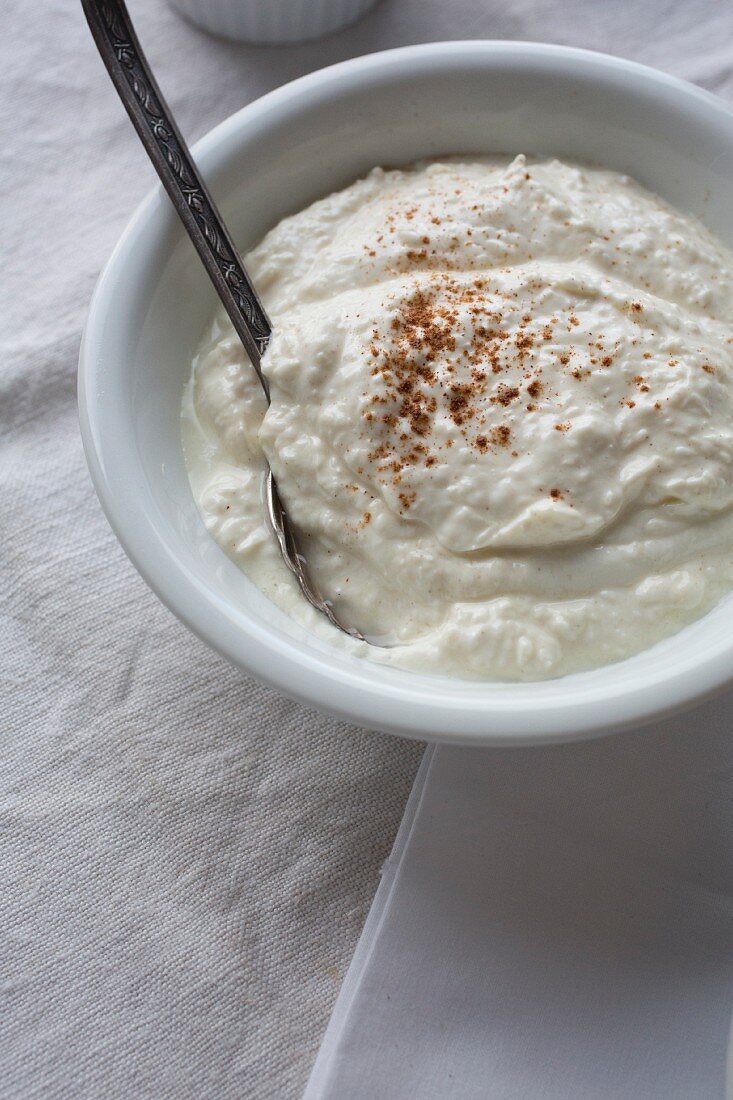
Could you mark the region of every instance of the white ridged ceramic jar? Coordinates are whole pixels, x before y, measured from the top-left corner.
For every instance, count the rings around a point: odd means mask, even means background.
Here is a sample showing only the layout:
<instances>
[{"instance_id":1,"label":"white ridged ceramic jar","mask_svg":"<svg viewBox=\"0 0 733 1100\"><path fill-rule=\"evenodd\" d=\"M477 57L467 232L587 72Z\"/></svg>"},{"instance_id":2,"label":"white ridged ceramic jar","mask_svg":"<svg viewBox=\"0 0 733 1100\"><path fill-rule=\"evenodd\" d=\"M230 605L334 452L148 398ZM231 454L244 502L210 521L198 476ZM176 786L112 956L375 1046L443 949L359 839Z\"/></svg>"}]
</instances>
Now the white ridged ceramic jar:
<instances>
[{"instance_id":1,"label":"white ridged ceramic jar","mask_svg":"<svg viewBox=\"0 0 733 1100\"><path fill-rule=\"evenodd\" d=\"M173 6L188 19L210 33L238 40L264 44L282 44L298 42L319 37L347 27L361 19L378 0L170 0Z\"/></svg>"}]
</instances>

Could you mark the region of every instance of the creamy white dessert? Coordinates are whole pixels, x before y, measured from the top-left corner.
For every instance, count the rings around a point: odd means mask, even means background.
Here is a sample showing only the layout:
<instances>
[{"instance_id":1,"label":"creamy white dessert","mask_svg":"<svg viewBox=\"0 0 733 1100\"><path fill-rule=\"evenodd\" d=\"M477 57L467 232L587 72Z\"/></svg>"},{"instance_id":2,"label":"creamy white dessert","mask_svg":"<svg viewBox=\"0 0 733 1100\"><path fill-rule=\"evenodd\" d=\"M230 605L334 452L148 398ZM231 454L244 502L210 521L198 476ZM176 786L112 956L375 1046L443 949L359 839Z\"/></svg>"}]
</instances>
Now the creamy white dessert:
<instances>
[{"instance_id":1,"label":"creamy white dessert","mask_svg":"<svg viewBox=\"0 0 733 1100\"><path fill-rule=\"evenodd\" d=\"M542 679L601 665L638 652L703 614L733 586L733 257L707 230L622 175L558 162L517 159L420 164L406 171L373 170L366 178L279 223L245 259L273 322L274 333L263 362L273 398L269 409L228 318L219 314L195 361L184 403L184 442L192 488L209 530L229 556L283 609L332 642L374 660L459 677L511 680ZM344 622L393 643L388 649L349 639L308 606L282 562L264 516L260 487L266 455L291 518L300 530L310 570Z\"/></svg>"}]
</instances>

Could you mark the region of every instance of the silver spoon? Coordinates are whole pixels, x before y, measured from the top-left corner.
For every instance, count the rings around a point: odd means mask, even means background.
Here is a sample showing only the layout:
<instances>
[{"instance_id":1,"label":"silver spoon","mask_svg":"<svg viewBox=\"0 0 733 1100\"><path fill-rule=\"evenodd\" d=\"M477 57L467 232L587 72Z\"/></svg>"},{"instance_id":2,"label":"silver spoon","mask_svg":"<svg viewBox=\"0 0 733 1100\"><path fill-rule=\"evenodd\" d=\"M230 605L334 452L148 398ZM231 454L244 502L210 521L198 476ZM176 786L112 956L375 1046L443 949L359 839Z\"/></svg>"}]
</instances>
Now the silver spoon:
<instances>
[{"instance_id":1,"label":"silver spoon","mask_svg":"<svg viewBox=\"0 0 733 1100\"><path fill-rule=\"evenodd\" d=\"M261 369L261 360L272 334L270 321L239 257L230 235L192 159L187 146L157 85L139 43L123 0L80 0L97 47L114 85L149 156L210 277L255 370L269 404L269 385ZM309 575L294 532L285 512L272 471L268 467L265 483L265 508L286 565L295 576L304 597L334 625L350 635L363 640L359 632L342 624Z\"/></svg>"}]
</instances>

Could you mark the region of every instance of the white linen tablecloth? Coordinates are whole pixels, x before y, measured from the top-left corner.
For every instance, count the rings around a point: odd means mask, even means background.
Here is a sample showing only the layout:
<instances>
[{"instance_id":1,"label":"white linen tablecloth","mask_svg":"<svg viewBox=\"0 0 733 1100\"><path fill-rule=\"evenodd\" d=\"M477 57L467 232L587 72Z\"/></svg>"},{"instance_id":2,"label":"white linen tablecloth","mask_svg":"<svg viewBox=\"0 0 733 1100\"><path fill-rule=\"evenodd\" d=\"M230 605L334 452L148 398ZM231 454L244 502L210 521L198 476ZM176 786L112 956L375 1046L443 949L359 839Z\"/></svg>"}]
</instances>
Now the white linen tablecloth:
<instances>
[{"instance_id":1,"label":"white linen tablecloth","mask_svg":"<svg viewBox=\"0 0 733 1100\"><path fill-rule=\"evenodd\" d=\"M300 1093L402 812L421 748L322 719L241 677L182 628L157 602L128 564L101 515L85 469L77 428L74 375L80 334L95 279L130 213L154 181L151 170L94 52L77 0L4 0L0 41L0 188L3 215L0 236L0 853L0 1093L12 1097L297 1097ZM733 10L726 4L653 0L384 0L360 26L317 43L279 49L241 46L206 37L177 18L161 0L131 0L131 10L166 95L191 140L252 98L309 70L359 53L417 41L469 37L544 39L604 49L660 66L733 98Z\"/></svg>"}]
</instances>

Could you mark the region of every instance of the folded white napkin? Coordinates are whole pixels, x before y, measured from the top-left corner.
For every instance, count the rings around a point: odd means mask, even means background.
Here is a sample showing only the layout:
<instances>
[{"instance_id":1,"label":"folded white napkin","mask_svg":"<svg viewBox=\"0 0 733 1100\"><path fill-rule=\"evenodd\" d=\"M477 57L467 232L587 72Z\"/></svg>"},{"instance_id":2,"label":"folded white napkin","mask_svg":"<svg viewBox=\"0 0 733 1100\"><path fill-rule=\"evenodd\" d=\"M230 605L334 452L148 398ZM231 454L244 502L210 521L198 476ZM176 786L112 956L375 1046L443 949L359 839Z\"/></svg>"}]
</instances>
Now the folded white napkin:
<instances>
[{"instance_id":1,"label":"folded white napkin","mask_svg":"<svg viewBox=\"0 0 733 1100\"><path fill-rule=\"evenodd\" d=\"M306 1092L306 1100L367 1100L413 1098L420 1100L703 1100L723 1098L733 980L733 699L729 697L650 729L578 745L494 752L436 747L426 754L399 835L325 1037Z\"/></svg>"}]
</instances>

